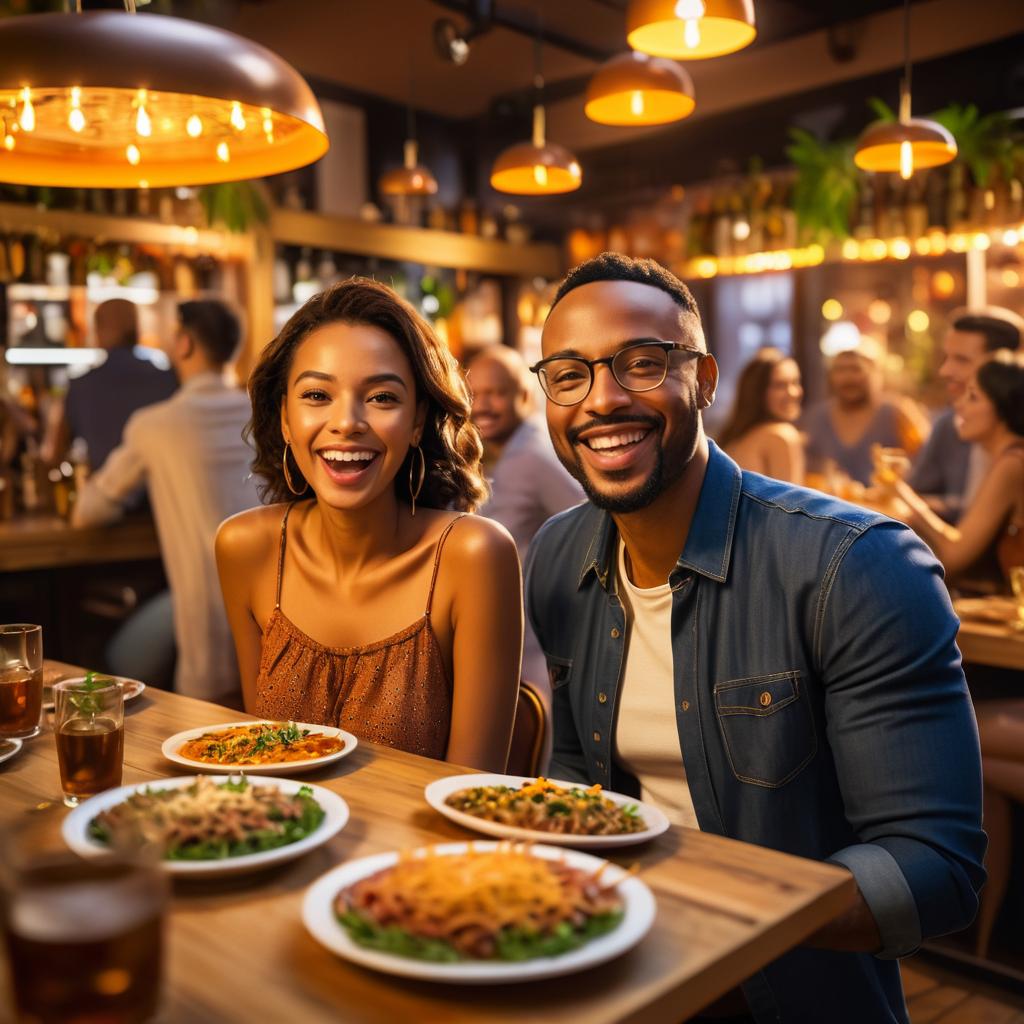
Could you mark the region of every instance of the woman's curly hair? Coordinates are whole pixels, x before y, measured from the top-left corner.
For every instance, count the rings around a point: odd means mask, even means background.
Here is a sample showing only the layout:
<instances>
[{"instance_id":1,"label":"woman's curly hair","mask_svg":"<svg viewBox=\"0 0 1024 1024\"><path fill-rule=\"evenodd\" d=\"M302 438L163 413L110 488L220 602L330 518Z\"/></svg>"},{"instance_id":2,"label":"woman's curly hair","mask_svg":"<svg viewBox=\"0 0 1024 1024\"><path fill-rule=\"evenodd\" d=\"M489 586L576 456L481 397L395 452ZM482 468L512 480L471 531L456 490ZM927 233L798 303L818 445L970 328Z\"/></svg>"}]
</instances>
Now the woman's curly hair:
<instances>
[{"instance_id":1,"label":"woman's curly hair","mask_svg":"<svg viewBox=\"0 0 1024 1024\"><path fill-rule=\"evenodd\" d=\"M390 288L367 278L355 277L332 286L308 300L289 320L261 354L247 384L253 412L245 433L257 452L252 464L253 473L263 480L258 490L263 501L288 501L295 497L287 486L281 465L286 451L279 417L296 348L315 330L332 323L374 326L386 332L399 344L413 368L417 401L426 400L428 409L420 444L427 472L416 503L429 507L473 511L487 498L487 488L481 472L482 444L477 430L470 420L471 398L457 362L437 336L427 321ZM409 482L411 460L418 459L412 446L395 478L396 495L403 501L411 501ZM297 467L289 466L293 484L306 483Z\"/></svg>"}]
</instances>

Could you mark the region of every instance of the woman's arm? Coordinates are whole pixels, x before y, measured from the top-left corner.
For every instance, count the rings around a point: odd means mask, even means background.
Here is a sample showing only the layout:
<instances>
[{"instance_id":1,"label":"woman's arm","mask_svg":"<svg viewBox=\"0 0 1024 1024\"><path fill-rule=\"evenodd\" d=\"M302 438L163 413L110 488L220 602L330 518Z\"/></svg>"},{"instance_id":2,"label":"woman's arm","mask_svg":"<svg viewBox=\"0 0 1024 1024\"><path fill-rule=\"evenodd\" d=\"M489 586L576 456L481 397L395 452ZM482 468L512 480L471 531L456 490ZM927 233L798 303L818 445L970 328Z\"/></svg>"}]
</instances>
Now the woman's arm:
<instances>
[{"instance_id":1,"label":"woman's arm","mask_svg":"<svg viewBox=\"0 0 1024 1024\"><path fill-rule=\"evenodd\" d=\"M256 688L261 650L262 632L252 612L250 596L254 580L261 558L265 553L266 537L260 509L237 514L222 523L215 538L215 553L223 598L237 654L245 711L254 713L256 698Z\"/></svg>"},{"instance_id":2,"label":"woman's arm","mask_svg":"<svg viewBox=\"0 0 1024 1024\"><path fill-rule=\"evenodd\" d=\"M515 544L505 529L491 520L467 516L454 527L444 549L445 570L456 583L452 605L453 650L452 654L454 686L452 720L446 761L493 772L505 772L517 700L523 635L522 590L520 568Z\"/></svg>"},{"instance_id":3,"label":"woman's arm","mask_svg":"<svg viewBox=\"0 0 1024 1024\"><path fill-rule=\"evenodd\" d=\"M803 437L795 427L787 423L779 423L768 430L764 439L767 475L777 479L803 486L805 474L805 451Z\"/></svg>"},{"instance_id":4,"label":"woman's arm","mask_svg":"<svg viewBox=\"0 0 1024 1024\"><path fill-rule=\"evenodd\" d=\"M912 511L907 523L927 542L951 576L970 567L996 539L1011 513L1024 485L1024 469L1018 459L1010 457L997 459L982 483L975 498L957 527L944 522L915 491L902 479L895 484L896 493Z\"/></svg>"}]
</instances>

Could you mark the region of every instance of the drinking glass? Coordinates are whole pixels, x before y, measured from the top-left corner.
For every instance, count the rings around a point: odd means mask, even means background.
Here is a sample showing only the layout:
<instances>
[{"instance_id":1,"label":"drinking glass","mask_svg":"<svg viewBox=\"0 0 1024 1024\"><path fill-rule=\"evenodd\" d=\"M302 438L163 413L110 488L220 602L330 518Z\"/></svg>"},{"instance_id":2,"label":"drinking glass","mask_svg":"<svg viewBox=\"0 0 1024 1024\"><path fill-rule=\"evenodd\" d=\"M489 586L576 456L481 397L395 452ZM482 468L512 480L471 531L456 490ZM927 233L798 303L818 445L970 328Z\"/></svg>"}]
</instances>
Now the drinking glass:
<instances>
[{"instance_id":1,"label":"drinking glass","mask_svg":"<svg viewBox=\"0 0 1024 1024\"><path fill-rule=\"evenodd\" d=\"M0 625L0 737L30 737L38 734L42 703L43 677L42 629L39 625L26 624Z\"/></svg>"},{"instance_id":2,"label":"drinking glass","mask_svg":"<svg viewBox=\"0 0 1024 1024\"><path fill-rule=\"evenodd\" d=\"M158 1010L168 880L155 863L112 855L81 860L58 843L59 828L54 827L45 843L35 834L27 841L13 829L4 837L0 868L0 935L6 948L15 1020L24 1024L138 1024L152 1020Z\"/></svg>"},{"instance_id":3,"label":"drinking glass","mask_svg":"<svg viewBox=\"0 0 1024 1024\"><path fill-rule=\"evenodd\" d=\"M1011 585L1016 601L1017 619L1014 625L1017 630L1024 631L1024 566L1012 566L1009 571Z\"/></svg>"},{"instance_id":4,"label":"drinking glass","mask_svg":"<svg viewBox=\"0 0 1024 1024\"><path fill-rule=\"evenodd\" d=\"M121 784L123 760L124 722L123 718L124 690L120 683L100 677L59 681L53 685L55 707L54 728L64 801L67 806L74 807L79 801Z\"/></svg>"}]
</instances>

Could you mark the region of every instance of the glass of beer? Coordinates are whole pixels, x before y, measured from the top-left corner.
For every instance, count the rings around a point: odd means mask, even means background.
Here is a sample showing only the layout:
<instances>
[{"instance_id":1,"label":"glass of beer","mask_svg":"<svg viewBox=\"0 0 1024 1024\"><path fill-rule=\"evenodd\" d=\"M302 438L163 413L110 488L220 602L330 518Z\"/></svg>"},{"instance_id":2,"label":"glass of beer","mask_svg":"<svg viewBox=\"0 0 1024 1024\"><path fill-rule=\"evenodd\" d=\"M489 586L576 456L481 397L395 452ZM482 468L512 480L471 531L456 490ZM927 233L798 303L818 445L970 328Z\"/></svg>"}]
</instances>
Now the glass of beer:
<instances>
[{"instance_id":1,"label":"glass of beer","mask_svg":"<svg viewBox=\"0 0 1024 1024\"><path fill-rule=\"evenodd\" d=\"M121 684L107 677L90 674L86 677L61 681L53 685L55 708L54 729L64 802L67 806L74 807L82 800L121 784L123 762L124 728L123 714L124 698Z\"/></svg>"},{"instance_id":2,"label":"glass of beer","mask_svg":"<svg viewBox=\"0 0 1024 1024\"><path fill-rule=\"evenodd\" d=\"M142 1024L155 1016L159 1004L164 920L169 882L156 864L113 856L84 860L57 846L56 840L13 843L7 835L0 870L0 929L6 950L16 1022L39 1024Z\"/></svg>"},{"instance_id":3,"label":"glass of beer","mask_svg":"<svg viewBox=\"0 0 1024 1024\"><path fill-rule=\"evenodd\" d=\"M1016 603L1017 618L1014 627L1019 631L1024 631L1024 566L1014 566L1009 569L1011 585Z\"/></svg>"},{"instance_id":4,"label":"glass of beer","mask_svg":"<svg viewBox=\"0 0 1024 1024\"><path fill-rule=\"evenodd\" d=\"M42 630L39 625L25 624L0 625L0 737L30 737L38 734L42 703L43 675Z\"/></svg>"}]
</instances>

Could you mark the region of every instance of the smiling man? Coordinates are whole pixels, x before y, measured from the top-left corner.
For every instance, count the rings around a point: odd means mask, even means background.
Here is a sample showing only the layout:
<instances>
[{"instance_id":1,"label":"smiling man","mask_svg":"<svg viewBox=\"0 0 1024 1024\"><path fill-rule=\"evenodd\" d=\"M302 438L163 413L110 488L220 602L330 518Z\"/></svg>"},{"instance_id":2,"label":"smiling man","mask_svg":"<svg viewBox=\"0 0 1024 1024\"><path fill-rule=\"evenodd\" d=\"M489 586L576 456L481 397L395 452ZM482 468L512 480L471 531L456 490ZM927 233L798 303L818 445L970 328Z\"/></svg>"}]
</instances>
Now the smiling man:
<instances>
[{"instance_id":1,"label":"smiling man","mask_svg":"<svg viewBox=\"0 0 1024 1024\"><path fill-rule=\"evenodd\" d=\"M714 400L718 369L707 349L696 304L684 285L654 262L605 254L576 268L561 285L544 329L543 358L535 367L547 397L547 423L557 454L591 500L549 521L531 546L526 583L527 612L547 658L554 694L553 776L595 783L655 802L678 824L846 866L858 881L859 897L843 917L745 982L734 1019L763 1022L907 1022L896 957L915 950L922 938L964 928L973 917L984 875L980 764L975 724L955 645L957 627L935 558L910 530L884 517L813 492L742 471L703 434L702 413Z\"/></svg>"}]
</instances>

